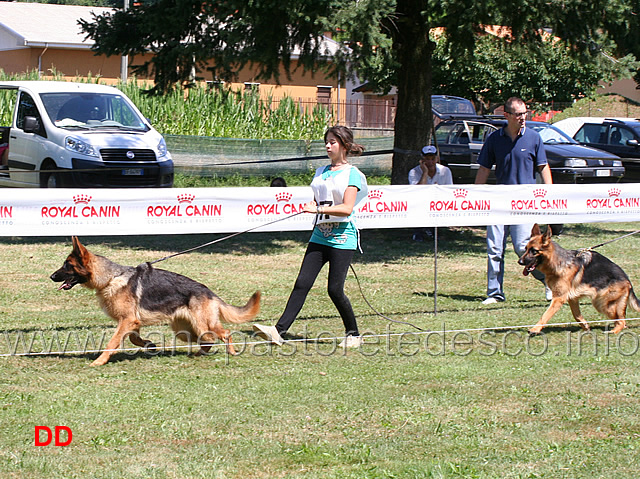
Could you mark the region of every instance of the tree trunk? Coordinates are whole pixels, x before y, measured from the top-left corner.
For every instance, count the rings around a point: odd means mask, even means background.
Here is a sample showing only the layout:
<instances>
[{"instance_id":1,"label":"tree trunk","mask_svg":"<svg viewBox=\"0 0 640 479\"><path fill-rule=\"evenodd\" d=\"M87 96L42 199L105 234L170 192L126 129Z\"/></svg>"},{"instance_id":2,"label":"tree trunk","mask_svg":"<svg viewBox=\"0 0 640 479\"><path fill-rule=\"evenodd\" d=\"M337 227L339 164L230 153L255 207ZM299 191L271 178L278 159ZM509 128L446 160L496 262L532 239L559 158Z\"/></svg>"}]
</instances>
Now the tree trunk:
<instances>
[{"instance_id":1,"label":"tree trunk","mask_svg":"<svg viewBox=\"0 0 640 479\"><path fill-rule=\"evenodd\" d=\"M429 38L429 27L424 14L428 7L426 0L398 0L396 9L397 19L394 43L399 64L398 70L397 103L394 130L395 134L391 184L408 184L408 171L418 164L421 148L430 142L433 121L431 107L431 58L435 45Z\"/></svg>"}]
</instances>

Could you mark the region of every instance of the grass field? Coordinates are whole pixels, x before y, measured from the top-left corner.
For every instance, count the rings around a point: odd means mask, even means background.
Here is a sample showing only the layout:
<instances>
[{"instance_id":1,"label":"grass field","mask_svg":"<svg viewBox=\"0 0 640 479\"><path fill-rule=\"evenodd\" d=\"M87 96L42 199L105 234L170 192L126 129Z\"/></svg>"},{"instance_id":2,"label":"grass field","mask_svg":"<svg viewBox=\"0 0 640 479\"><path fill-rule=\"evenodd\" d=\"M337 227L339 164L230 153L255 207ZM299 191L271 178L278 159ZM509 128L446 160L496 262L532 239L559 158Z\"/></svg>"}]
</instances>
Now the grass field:
<instances>
[{"instance_id":1,"label":"grass field","mask_svg":"<svg viewBox=\"0 0 640 479\"><path fill-rule=\"evenodd\" d=\"M233 326L235 342L243 346L241 355L229 358L223 352L195 358L184 348L172 348L168 327L148 328L146 334L168 350L153 355L131 350L120 352L105 367L89 368L95 353L18 356L21 352L88 350L110 337L115 324L100 311L92 293L80 287L60 292L48 278L70 251L70 238L0 238L0 478L424 478L636 478L640 445L638 327L634 320L619 338L605 334L605 323L595 323L593 335L581 335L566 306L553 320L563 325L548 327L542 337L529 339L523 326L535 323L547 306L541 284L522 274L510 249L505 280L507 302L481 307L485 289L484 231L477 228L440 229L437 310L434 315L434 261L432 244L411 242L411 230L363 230L363 255L357 255L354 265L366 297L377 310L393 319L410 322L430 333L383 319L368 308L351 273L346 284L362 331L371 335L361 350L339 352L330 338L342 334L341 323L325 292L326 272L321 275L291 331L298 340L278 349L256 342L250 324ZM243 304L256 288L265 295L259 320L272 325L283 309L297 272L309 233L251 233L217 244L210 249L168 260L160 266L193 277L233 304ZM136 265L213 239L207 235L82 238L91 250L123 264ZM592 246L636 229L636 224L568 225L558 243L568 248ZM634 235L598 250L620 264L636 284L640 284L640 237ZM67 426L73 433L71 445L35 447L35 426ZM583 307L586 319L601 319L589 304Z\"/></svg>"}]
</instances>

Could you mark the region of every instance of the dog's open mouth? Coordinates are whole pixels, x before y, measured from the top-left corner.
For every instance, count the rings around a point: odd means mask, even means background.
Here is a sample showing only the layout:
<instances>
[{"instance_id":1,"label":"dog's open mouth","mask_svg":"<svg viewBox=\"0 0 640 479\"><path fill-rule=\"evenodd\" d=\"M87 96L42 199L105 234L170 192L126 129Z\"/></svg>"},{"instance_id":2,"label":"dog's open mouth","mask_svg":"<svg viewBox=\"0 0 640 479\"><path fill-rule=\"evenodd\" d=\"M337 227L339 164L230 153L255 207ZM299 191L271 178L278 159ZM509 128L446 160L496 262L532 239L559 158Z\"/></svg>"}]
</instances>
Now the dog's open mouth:
<instances>
[{"instance_id":1,"label":"dog's open mouth","mask_svg":"<svg viewBox=\"0 0 640 479\"><path fill-rule=\"evenodd\" d=\"M59 286L58 290L69 290L74 287L77 283L78 282L73 279L70 279L63 281L61 285Z\"/></svg>"},{"instance_id":2,"label":"dog's open mouth","mask_svg":"<svg viewBox=\"0 0 640 479\"><path fill-rule=\"evenodd\" d=\"M538 259L536 256L532 261L526 264L525 267L523 271L523 275L526 276L535 270L538 264Z\"/></svg>"}]
</instances>

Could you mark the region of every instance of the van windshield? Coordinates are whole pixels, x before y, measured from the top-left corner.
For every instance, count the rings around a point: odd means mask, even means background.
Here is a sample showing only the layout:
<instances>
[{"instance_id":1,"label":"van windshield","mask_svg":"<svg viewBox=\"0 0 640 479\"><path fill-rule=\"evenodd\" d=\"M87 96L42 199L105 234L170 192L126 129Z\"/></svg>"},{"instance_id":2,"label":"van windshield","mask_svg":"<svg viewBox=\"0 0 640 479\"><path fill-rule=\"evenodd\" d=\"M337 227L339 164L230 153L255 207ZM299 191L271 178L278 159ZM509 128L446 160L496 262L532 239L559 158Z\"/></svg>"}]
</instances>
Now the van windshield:
<instances>
[{"instance_id":1,"label":"van windshield","mask_svg":"<svg viewBox=\"0 0 640 479\"><path fill-rule=\"evenodd\" d=\"M50 119L57 127L69 129L123 129L141 131L148 131L148 127L143 120L122 95L112 94L82 93L70 92L68 93L42 93L41 97L46 111Z\"/></svg>"}]
</instances>

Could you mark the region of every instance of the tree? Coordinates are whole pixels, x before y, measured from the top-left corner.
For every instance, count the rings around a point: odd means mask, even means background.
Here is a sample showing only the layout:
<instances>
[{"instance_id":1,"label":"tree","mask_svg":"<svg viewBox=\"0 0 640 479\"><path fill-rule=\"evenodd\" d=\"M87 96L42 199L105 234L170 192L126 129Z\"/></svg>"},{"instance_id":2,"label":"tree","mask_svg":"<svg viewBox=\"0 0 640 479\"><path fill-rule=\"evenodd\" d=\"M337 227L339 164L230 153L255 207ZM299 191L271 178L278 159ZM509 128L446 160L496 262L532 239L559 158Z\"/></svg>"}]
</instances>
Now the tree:
<instances>
[{"instance_id":1,"label":"tree","mask_svg":"<svg viewBox=\"0 0 640 479\"><path fill-rule=\"evenodd\" d=\"M398 103L396 111L392 183L406 183L408 170L415 165L415 154L430 138L432 121L430 103L432 88L432 62L437 45L428 35L432 28L441 27L451 56L467 56L473 51L482 24L509 26L513 44L534 55L543 48L544 31L551 31L572 56L589 63L609 31L618 48L627 49L637 48L616 31L622 25L622 30L636 38L638 22L633 7L638 0L537 0L468 2L464 0L295 0L284 2L277 0L224 0L213 2L198 0L158 0L121 12L96 17L93 22L82 22L82 28L96 43L95 49L97 53L140 55L149 50L155 55L152 60L138 67L138 71L152 70L158 92L169 90L176 84L187 83L212 60L211 74L222 79L230 78L246 63L258 64L261 78L278 78L281 65L286 73L291 69L291 55L297 45L303 68L314 68L323 63L337 71L345 68L346 60L371 84L383 91L393 84L398 87ZM318 38L326 30L334 31L350 44L352 50L343 52L334 63L327 64ZM533 64L526 62L513 75L528 76Z\"/></svg>"},{"instance_id":2,"label":"tree","mask_svg":"<svg viewBox=\"0 0 640 479\"><path fill-rule=\"evenodd\" d=\"M492 34L481 34L476 42L474 49L463 55L451 55L449 40L442 38L436 40L437 46L433 56L433 92L439 94L449 94L467 97L484 106L484 110L491 110L494 105L504 103L514 91L527 101L542 102L570 102L577 98L588 96L596 91L599 80L607 81L616 78L629 78L639 65L631 54L617 60L601 51L595 52L588 62L571 55L564 43L558 42L551 36L543 40L536 50L523 45L513 43L510 38L499 37Z\"/></svg>"},{"instance_id":3,"label":"tree","mask_svg":"<svg viewBox=\"0 0 640 479\"><path fill-rule=\"evenodd\" d=\"M258 65L258 78L279 80L281 65L287 75L291 70L291 55L297 47L300 51L301 68L314 68L323 63L325 54L319 38L334 0L297 0L290 2L271 0L230 0L211 2L199 0L158 0L144 2L125 11L95 15L92 22L80 20L81 27L95 42L94 50L100 54L141 56L148 52L154 53L152 58L132 67L133 73L152 73L155 81L154 93L168 92L177 85L187 86L207 69L215 79L230 81L247 63Z\"/></svg>"}]
</instances>

